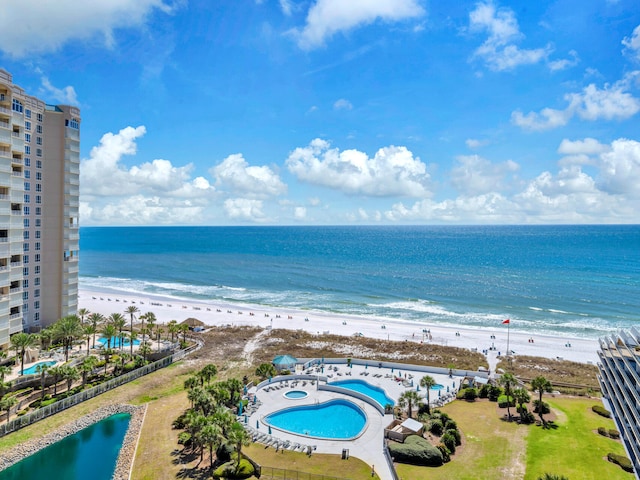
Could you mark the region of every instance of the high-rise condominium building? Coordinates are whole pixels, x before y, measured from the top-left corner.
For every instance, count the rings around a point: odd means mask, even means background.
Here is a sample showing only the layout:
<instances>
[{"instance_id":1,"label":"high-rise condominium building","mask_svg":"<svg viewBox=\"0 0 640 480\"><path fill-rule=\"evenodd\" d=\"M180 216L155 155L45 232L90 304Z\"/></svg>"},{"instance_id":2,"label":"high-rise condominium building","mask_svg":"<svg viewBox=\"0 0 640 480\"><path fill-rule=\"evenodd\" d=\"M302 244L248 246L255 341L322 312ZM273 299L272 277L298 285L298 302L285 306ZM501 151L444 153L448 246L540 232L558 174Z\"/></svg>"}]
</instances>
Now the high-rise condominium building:
<instances>
[{"instance_id":1,"label":"high-rise condominium building","mask_svg":"<svg viewBox=\"0 0 640 480\"><path fill-rule=\"evenodd\" d=\"M37 331L64 316L76 313L79 239L78 215L79 203L79 137L80 113L77 107L48 105L13 83L11 74L0 68L0 348L6 349L11 335L21 331Z\"/></svg>"},{"instance_id":2,"label":"high-rise condominium building","mask_svg":"<svg viewBox=\"0 0 640 480\"><path fill-rule=\"evenodd\" d=\"M607 408L611 411L627 453L634 467L636 479L640 479L640 330L634 327L627 331L621 331L617 334L600 339L599 364L599 380Z\"/></svg>"}]
</instances>

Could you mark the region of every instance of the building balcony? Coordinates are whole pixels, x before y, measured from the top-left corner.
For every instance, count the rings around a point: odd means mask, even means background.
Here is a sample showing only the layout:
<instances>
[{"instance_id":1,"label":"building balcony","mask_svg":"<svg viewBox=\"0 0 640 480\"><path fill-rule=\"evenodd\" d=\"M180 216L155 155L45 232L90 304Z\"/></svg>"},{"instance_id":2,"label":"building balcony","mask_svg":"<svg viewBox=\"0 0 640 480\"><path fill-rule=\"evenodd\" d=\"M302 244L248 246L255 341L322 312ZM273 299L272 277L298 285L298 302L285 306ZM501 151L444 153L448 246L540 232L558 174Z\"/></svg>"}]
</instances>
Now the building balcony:
<instances>
[{"instance_id":1,"label":"building balcony","mask_svg":"<svg viewBox=\"0 0 640 480\"><path fill-rule=\"evenodd\" d=\"M0 119L0 129L11 129L12 126L9 121L4 119Z\"/></svg>"},{"instance_id":2,"label":"building balcony","mask_svg":"<svg viewBox=\"0 0 640 480\"><path fill-rule=\"evenodd\" d=\"M64 170L66 174L72 174L79 175L80 171L79 166L79 164L74 162L66 162Z\"/></svg>"},{"instance_id":3,"label":"building balcony","mask_svg":"<svg viewBox=\"0 0 640 480\"><path fill-rule=\"evenodd\" d=\"M23 165L24 163L22 158L20 157L13 156L11 162L12 164L17 165Z\"/></svg>"},{"instance_id":4,"label":"building balcony","mask_svg":"<svg viewBox=\"0 0 640 480\"><path fill-rule=\"evenodd\" d=\"M67 126L65 134L66 138L77 141L81 140L80 139L80 134L78 130L77 129L69 128Z\"/></svg>"},{"instance_id":5,"label":"building balcony","mask_svg":"<svg viewBox=\"0 0 640 480\"><path fill-rule=\"evenodd\" d=\"M13 125L21 127L24 127L24 117L23 113L15 112L16 111L12 112L12 121Z\"/></svg>"},{"instance_id":6,"label":"building balcony","mask_svg":"<svg viewBox=\"0 0 640 480\"><path fill-rule=\"evenodd\" d=\"M10 320L21 319L22 317L22 313L13 313L15 314L10 314L9 317Z\"/></svg>"},{"instance_id":7,"label":"building balcony","mask_svg":"<svg viewBox=\"0 0 640 480\"><path fill-rule=\"evenodd\" d=\"M7 145L11 145L12 143L12 138L11 131L7 129L7 130L0 128L0 144ZM0 125L4 125L1 121Z\"/></svg>"},{"instance_id":8,"label":"building balcony","mask_svg":"<svg viewBox=\"0 0 640 480\"><path fill-rule=\"evenodd\" d=\"M0 113L10 116L11 116L11 109L3 106L0 106Z\"/></svg>"}]
</instances>

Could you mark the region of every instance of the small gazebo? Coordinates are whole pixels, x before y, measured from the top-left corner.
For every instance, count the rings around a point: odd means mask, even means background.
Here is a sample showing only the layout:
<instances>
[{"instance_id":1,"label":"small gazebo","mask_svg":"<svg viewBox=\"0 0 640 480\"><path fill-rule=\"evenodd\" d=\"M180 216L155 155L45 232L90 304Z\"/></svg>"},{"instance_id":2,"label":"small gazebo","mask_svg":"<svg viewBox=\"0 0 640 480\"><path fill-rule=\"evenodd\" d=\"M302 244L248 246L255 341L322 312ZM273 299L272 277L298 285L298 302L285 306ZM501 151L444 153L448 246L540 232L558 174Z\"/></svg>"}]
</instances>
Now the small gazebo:
<instances>
[{"instance_id":1,"label":"small gazebo","mask_svg":"<svg viewBox=\"0 0 640 480\"><path fill-rule=\"evenodd\" d=\"M273 365L276 369L279 372L283 370L294 370L297 363L297 359L291 355L288 354L284 355L280 355L275 357L272 362Z\"/></svg>"}]
</instances>

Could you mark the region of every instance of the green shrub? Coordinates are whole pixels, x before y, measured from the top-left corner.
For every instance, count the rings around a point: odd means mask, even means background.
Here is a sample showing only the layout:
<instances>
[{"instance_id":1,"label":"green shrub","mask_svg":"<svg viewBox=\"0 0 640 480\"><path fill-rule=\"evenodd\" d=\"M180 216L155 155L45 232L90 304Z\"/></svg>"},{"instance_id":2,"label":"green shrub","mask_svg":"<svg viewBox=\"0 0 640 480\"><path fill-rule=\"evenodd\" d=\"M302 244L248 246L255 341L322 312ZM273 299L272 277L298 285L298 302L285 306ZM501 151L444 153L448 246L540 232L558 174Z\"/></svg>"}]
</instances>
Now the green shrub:
<instances>
[{"instance_id":1,"label":"green shrub","mask_svg":"<svg viewBox=\"0 0 640 480\"><path fill-rule=\"evenodd\" d=\"M488 398L491 386L488 384L483 384L479 390L478 394L479 398Z\"/></svg>"},{"instance_id":2,"label":"green shrub","mask_svg":"<svg viewBox=\"0 0 640 480\"><path fill-rule=\"evenodd\" d=\"M453 436L455 440L455 445L460 447L461 443L461 437L460 432L456 429L451 429L447 428L444 434Z\"/></svg>"},{"instance_id":3,"label":"green shrub","mask_svg":"<svg viewBox=\"0 0 640 480\"><path fill-rule=\"evenodd\" d=\"M35 409L40 408L41 403L41 399L39 399L32 402L28 405L29 407Z\"/></svg>"},{"instance_id":4,"label":"green shrub","mask_svg":"<svg viewBox=\"0 0 640 480\"><path fill-rule=\"evenodd\" d=\"M619 439L620 437L620 432L614 429L609 429L608 433L611 438L614 439Z\"/></svg>"},{"instance_id":5,"label":"green shrub","mask_svg":"<svg viewBox=\"0 0 640 480\"><path fill-rule=\"evenodd\" d=\"M444 424L444 429L447 430L456 430L457 432L458 428L457 424L454 419L448 418L446 422Z\"/></svg>"},{"instance_id":6,"label":"green shrub","mask_svg":"<svg viewBox=\"0 0 640 480\"><path fill-rule=\"evenodd\" d=\"M40 407L44 407L52 404L56 402L56 399L54 398L46 400L45 400L40 403Z\"/></svg>"},{"instance_id":7,"label":"green shrub","mask_svg":"<svg viewBox=\"0 0 640 480\"><path fill-rule=\"evenodd\" d=\"M524 424L531 424L535 422L535 417L533 413L528 411L525 406L525 409L520 412L520 422Z\"/></svg>"},{"instance_id":8,"label":"green shrub","mask_svg":"<svg viewBox=\"0 0 640 480\"><path fill-rule=\"evenodd\" d=\"M506 408L508 404L511 408L515 406L515 401L512 396L508 398L506 395L500 395L498 398L498 406L501 408Z\"/></svg>"},{"instance_id":9,"label":"green shrub","mask_svg":"<svg viewBox=\"0 0 640 480\"><path fill-rule=\"evenodd\" d=\"M441 438L441 442L448 448L452 455L455 453L456 445L456 439L454 435L449 431L448 431L444 433L444 434Z\"/></svg>"},{"instance_id":10,"label":"green shrub","mask_svg":"<svg viewBox=\"0 0 640 480\"><path fill-rule=\"evenodd\" d=\"M534 412L540 414L540 413L545 414L551 413L550 412L550 408L548 403L544 402L542 402L542 412L538 411L540 410L539 400L534 400L533 404L534 406Z\"/></svg>"},{"instance_id":11,"label":"green shrub","mask_svg":"<svg viewBox=\"0 0 640 480\"><path fill-rule=\"evenodd\" d=\"M442 452L437 448L433 446L425 439L417 435L411 435L406 438L404 443L391 443L389 446L390 453L394 461L415 465L428 466L438 466L442 465L444 461Z\"/></svg>"},{"instance_id":12,"label":"green shrub","mask_svg":"<svg viewBox=\"0 0 640 480\"><path fill-rule=\"evenodd\" d=\"M443 458L443 463L447 463L451 460L450 456L451 452L448 449L443 443L439 443L436 447L441 453Z\"/></svg>"},{"instance_id":13,"label":"green shrub","mask_svg":"<svg viewBox=\"0 0 640 480\"><path fill-rule=\"evenodd\" d=\"M28 408L26 409L24 409L17 412L17 416L22 416L28 413Z\"/></svg>"},{"instance_id":14,"label":"green shrub","mask_svg":"<svg viewBox=\"0 0 640 480\"><path fill-rule=\"evenodd\" d=\"M222 462L227 462L231 460L231 454L235 451L233 446L228 444L223 443L216 451L216 457L217 461Z\"/></svg>"},{"instance_id":15,"label":"green shrub","mask_svg":"<svg viewBox=\"0 0 640 480\"><path fill-rule=\"evenodd\" d=\"M464 394L463 396L465 400L470 401L474 401L478 397L478 393L476 389L474 388L467 388L464 390Z\"/></svg>"},{"instance_id":16,"label":"green shrub","mask_svg":"<svg viewBox=\"0 0 640 480\"><path fill-rule=\"evenodd\" d=\"M620 455L613 453L608 453L607 457L609 461L618 465L625 471L633 473L633 466L630 460L626 456Z\"/></svg>"},{"instance_id":17,"label":"green shrub","mask_svg":"<svg viewBox=\"0 0 640 480\"><path fill-rule=\"evenodd\" d=\"M593 406L592 407L592 411L599 415L604 416L602 417L610 418L611 416L610 412L609 412L601 405L595 405Z\"/></svg>"},{"instance_id":18,"label":"green shrub","mask_svg":"<svg viewBox=\"0 0 640 480\"><path fill-rule=\"evenodd\" d=\"M598 429L597 430L600 435L604 436L608 436L607 429L604 427L598 427Z\"/></svg>"},{"instance_id":19,"label":"green shrub","mask_svg":"<svg viewBox=\"0 0 640 480\"><path fill-rule=\"evenodd\" d=\"M238 469L236 469L236 463L233 461L227 462L215 469L213 473L213 478L238 479L244 479L249 478L254 475L254 469L252 464L247 459L242 459Z\"/></svg>"},{"instance_id":20,"label":"green shrub","mask_svg":"<svg viewBox=\"0 0 640 480\"><path fill-rule=\"evenodd\" d=\"M494 385L493 384L490 388L488 397L490 401L494 402L498 400L499 396L502 395L503 391L501 387Z\"/></svg>"},{"instance_id":21,"label":"green shrub","mask_svg":"<svg viewBox=\"0 0 640 480\"><path fill-rule=\"evenodd\" d=\"M190 445L192 441L192 435L188 432L181 432L178 437L178 444L180 445L184 445L185 447Z\"/></svg>"},{"instance_id":22,"label":"green shrub","mask_svg":"<svg viewBox=\"0 0 640 480\"><path fill-rule=\"evenodd\" d=\"M443 434L444 428L443 424L441 420L436 418L431 420L428 425L428 431L437 436L439 436Z\"/></svg>"}]
</instances>

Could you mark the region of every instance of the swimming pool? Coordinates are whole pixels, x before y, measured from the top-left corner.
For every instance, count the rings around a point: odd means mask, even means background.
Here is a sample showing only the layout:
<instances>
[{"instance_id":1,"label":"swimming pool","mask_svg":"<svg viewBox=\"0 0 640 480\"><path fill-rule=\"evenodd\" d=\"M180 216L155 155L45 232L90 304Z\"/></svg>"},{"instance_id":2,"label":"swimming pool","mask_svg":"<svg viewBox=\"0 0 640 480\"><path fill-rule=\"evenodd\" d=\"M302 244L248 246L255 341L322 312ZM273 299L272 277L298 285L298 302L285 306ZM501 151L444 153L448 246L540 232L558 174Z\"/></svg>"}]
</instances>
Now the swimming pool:
<instances>
[{"instance_id":1,"label":"swimming pool","mask_svg":"<svg viewBox=\"0 0 640 480\"><path fill-rule=\"evenodd\" d=\"M320 404L287 408L268 415L264 418L266 424L291 433L318 438L345 440L352 439L358 436L364 428L367 420L364 412L356 405L346 400L336 399Z\"/></svg>"},{"instance_id":2,"label":"swimming pool","mask_svg":"<svg viewBox=\"0 0 640 480\"><path fill-rule=\"evenodd\" d=\"M388 404L394 407L395 401L388 397L383 389L379 388L361 380L343 380L329 383L329 385L340 387L358 392L368 396L384 407Z\"/></svg>"},{"instance_id":3,"label":"swimming pool","mask_svg":"<svg viewBox=\"0 0 640 480\"><path fill-rule=\"evenodd\" d=\"M51 366L55 365L57 363L54 361L43 361L31 366L31 367L24 369L24 375L35 374L40 372L37 371L37 367L42 365Z\"/></svg>"},{"instance_id":4,"label":"swimming pool","mask_svg":"<svg viewBox=\"0 0 640 480\"><path fill-rule=\"evenodd\" d=\"M120 348L120 341L119 337L113 336L115 337L111 337L111 342L110 344L111 348ZM105 348L107 344L107 337L102 337L97 340L96 344L97 342ZM130 346L129 340L125 338L123 341L122 346L126 346L126 347ZM140 345L140 340L134 340L132 345Z\"/></svg>"},{"instance_id":5,"label":"swimming pool","mask_svg":"<svg viewBox=\"0 0 640 480\"><path fill-rule=\"evenodd\" d=\"M440 390L444 389L444 385L440 384L436 384L429 389L434 390Z\"/></svg>"},{"instance_id":6,"label":"swimming pool","mask_svg":"<svg viewBox=\"0 0 640 480\"><path fill-rule=\"evenodd\" d=\"M291 390L284 393L284 397L288 398L289 399L302 399L307 397L308 393L304 391L300 390Z\"/></svg>"}]
</instances>

